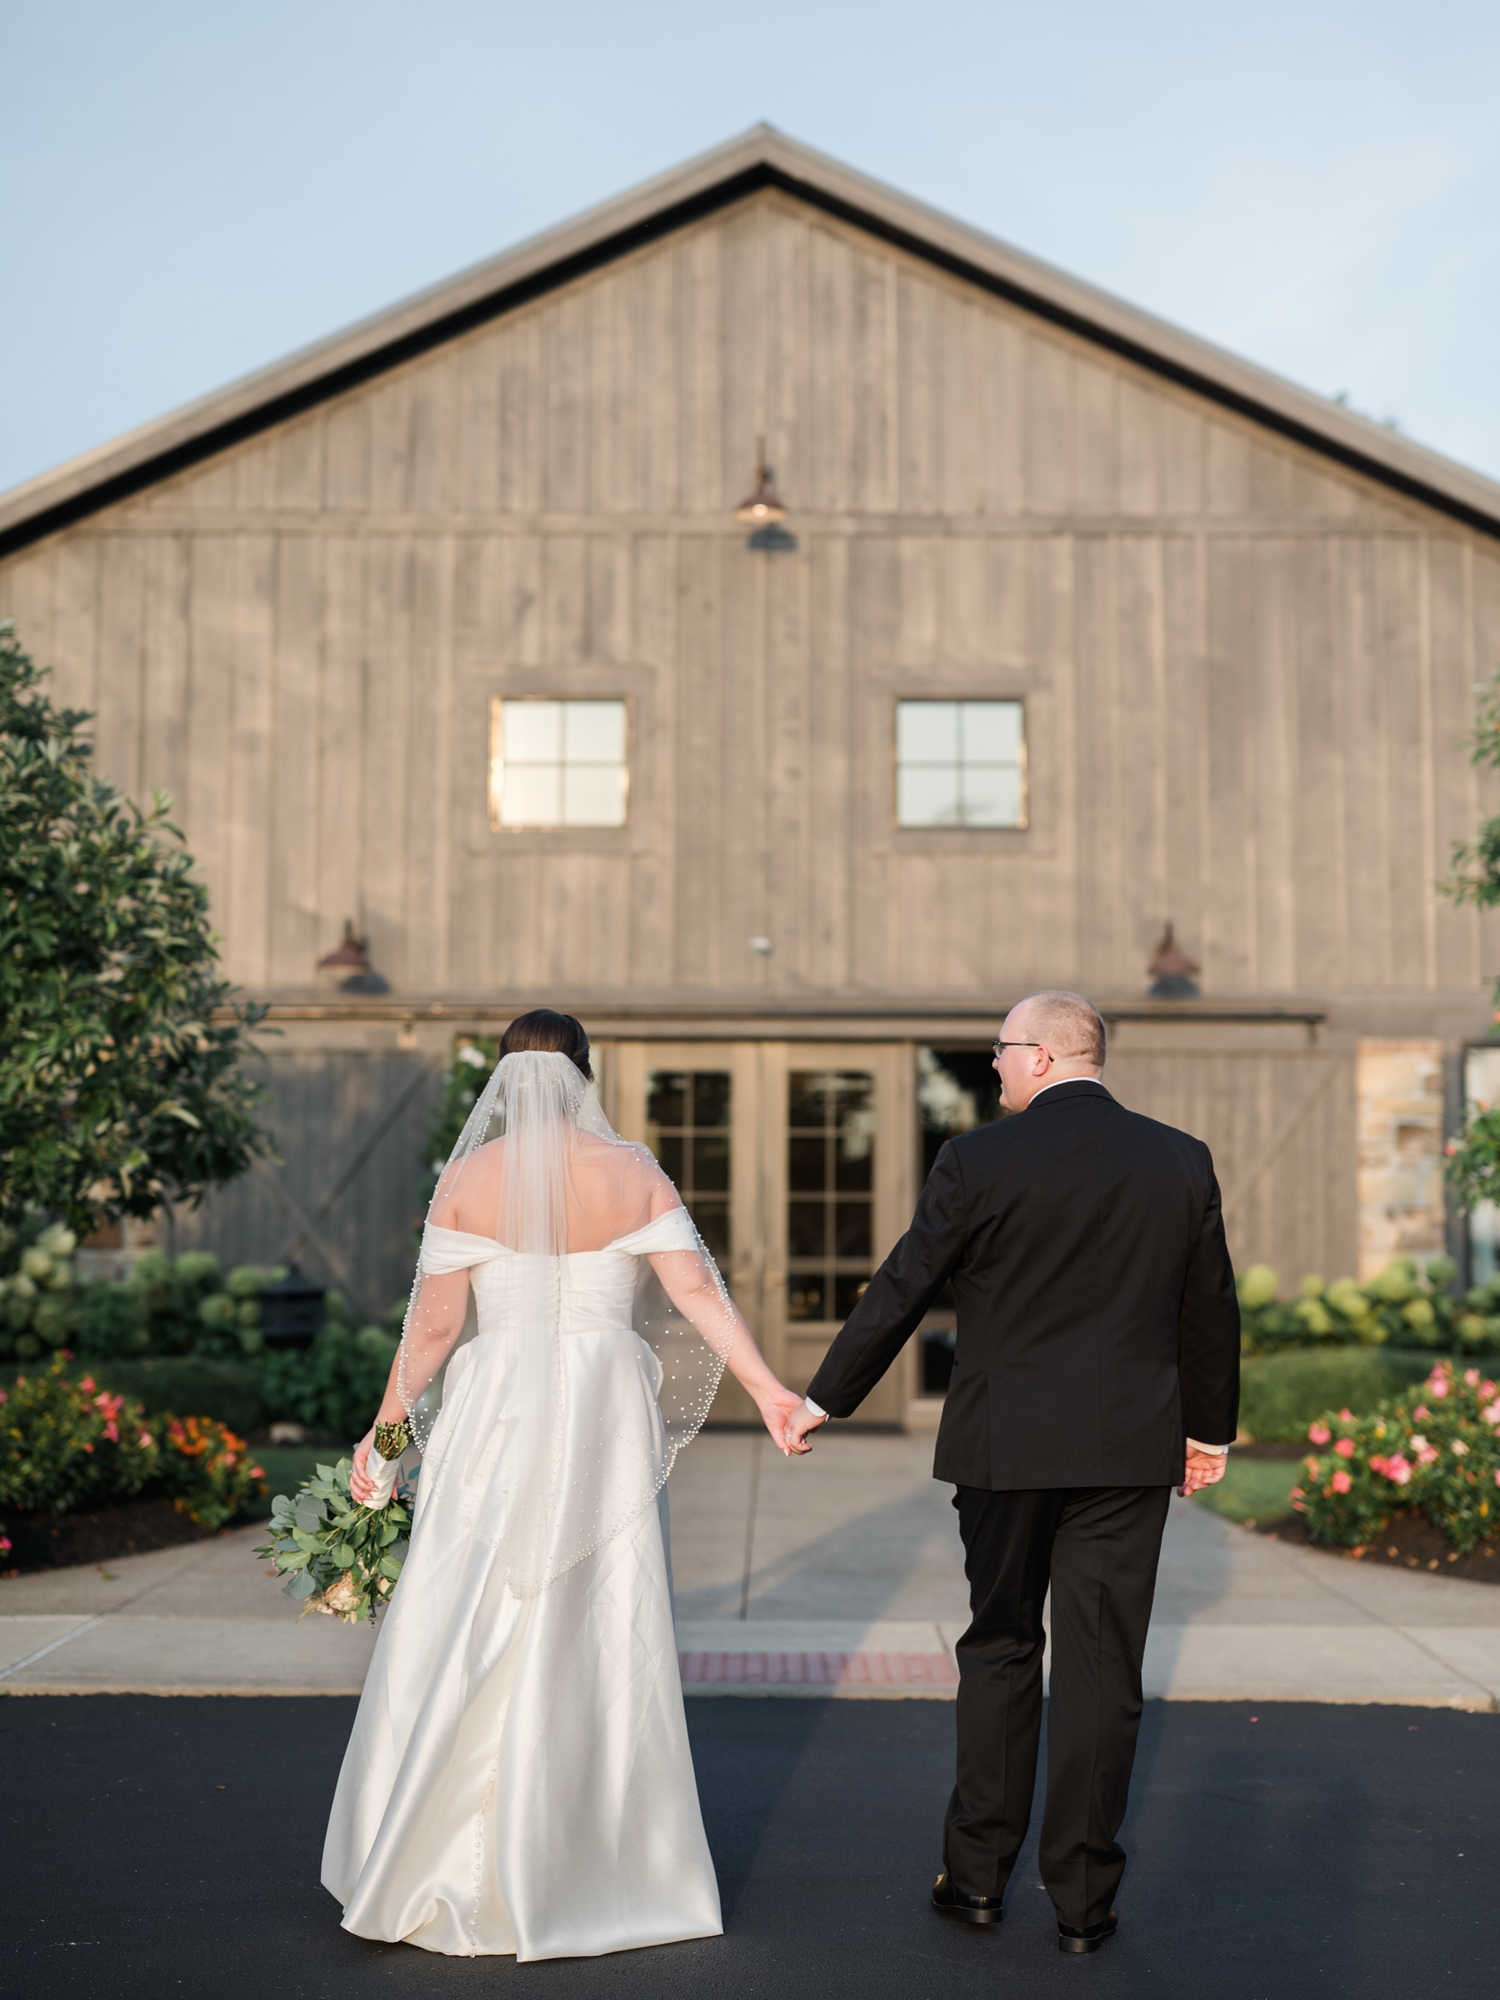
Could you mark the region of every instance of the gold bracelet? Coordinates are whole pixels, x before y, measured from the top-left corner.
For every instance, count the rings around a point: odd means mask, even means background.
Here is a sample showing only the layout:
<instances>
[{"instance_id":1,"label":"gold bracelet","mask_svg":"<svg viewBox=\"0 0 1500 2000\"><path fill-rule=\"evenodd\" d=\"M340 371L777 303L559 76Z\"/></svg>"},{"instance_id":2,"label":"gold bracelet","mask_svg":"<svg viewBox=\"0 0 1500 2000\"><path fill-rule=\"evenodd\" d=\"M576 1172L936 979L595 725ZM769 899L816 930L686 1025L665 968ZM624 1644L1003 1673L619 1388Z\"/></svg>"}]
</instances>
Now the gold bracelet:
<instances>
[{"instance_id":1,"label":"gold bracelet","mask_svg":"<svg viewBox=\"0 0 1500 2000\"><path fill-rule=\"evenodd\" d=\"M374 1448L384 1462L393 1463L413 1441L409 1419L404 1418L394 1423L377 1424L374 1428Z\"/></svg>"}]
</instances>

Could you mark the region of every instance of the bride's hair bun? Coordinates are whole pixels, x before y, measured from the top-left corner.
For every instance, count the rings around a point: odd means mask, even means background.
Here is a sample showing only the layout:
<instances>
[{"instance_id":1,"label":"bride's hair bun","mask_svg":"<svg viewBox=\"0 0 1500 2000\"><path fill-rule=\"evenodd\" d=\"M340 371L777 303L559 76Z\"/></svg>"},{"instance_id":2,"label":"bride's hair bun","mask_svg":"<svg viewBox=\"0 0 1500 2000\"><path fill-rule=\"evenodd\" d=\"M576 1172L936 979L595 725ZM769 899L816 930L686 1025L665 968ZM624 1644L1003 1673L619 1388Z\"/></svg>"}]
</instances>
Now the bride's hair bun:
<instances>
[{"instance_id":1,"label":"bride's hair bun","mask_svg":"<svg viewBox=\"0 0 1500 2000\"><path fill-rule=\"evenodd\" d=\"M500 1056L525 1051L555 1052L567 1056L586 1079L594 1080L589 1057L589 1041L583 1026L575 1017L541 1007L524 1014L512 1021L501 1039Z\"/></svg>"}]
</instances>

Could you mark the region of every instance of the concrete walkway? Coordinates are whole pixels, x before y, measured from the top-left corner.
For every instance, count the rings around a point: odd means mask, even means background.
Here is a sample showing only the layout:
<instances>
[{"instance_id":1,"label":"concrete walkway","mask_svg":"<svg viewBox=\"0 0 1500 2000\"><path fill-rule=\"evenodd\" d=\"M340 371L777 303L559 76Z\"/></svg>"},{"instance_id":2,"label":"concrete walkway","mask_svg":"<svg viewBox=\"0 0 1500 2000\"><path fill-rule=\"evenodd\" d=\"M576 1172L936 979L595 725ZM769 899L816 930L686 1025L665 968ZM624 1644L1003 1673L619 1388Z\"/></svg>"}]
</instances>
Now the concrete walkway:
<instances>
[{"instance_id":1,"label":"concrete walkway","mask_svg":"<svg viewBox=\"0 0 1500 2000\"><path fill-rule=\"evenodd\" d=\"M930 1479L931 1438L832 1433L803 1461L790 1464L751 1433L710 1433L688 1449L671 1481L673 1565L684 1681L690 1692L951 1698L956 1684L952 1647L967 1617L951 1491ZM1395 1703L1482 1710L1500 1707L1500 1587L1362 1565L1272 1542L1173 1500L1146 1664L1146 1694L1177 1700L1298 1700ZM370 1630L300 1613L249 1555L265 1531L259 1527L108 1565L0 1581L0 1692L296 1694L357 1692L374 1638Z\"/></svg>"}]
</instances>

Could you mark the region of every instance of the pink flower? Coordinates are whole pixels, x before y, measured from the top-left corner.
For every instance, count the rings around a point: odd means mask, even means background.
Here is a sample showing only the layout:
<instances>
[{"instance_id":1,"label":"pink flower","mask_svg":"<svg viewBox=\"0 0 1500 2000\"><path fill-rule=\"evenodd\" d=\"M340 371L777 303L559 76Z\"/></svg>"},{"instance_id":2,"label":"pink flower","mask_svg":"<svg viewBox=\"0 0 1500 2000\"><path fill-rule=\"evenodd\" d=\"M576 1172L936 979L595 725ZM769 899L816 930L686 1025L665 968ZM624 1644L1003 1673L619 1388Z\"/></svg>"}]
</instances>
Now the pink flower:
<instances>
[{"instance_id":1,"label":"pink flower","mask_svg":"<svg viewBox=\"0 0 1500 2000\"><path fill-rule=\"evenodd\" d=\"M1461 1457L1467 1455L1469 1447L1463 1440L1459 1439L1454 1441L1451 1448L1454 1455Z\"/></svg>"},{"instance_id":2,"label":"pink flower","mask_svg":"<svg viewBox=\"0 0 1500 2000\"><path fill-rule=\"evenodd\" d=\"M1319 1446L1325 1445L1330 1441L1331 1433L1328 1427L1320 1422L1315 1422L1309 1426L1307 1435L1310 1441Z\"/></svg>"},{"instance_id":3,"label":"pink flower","mask_svg":"<svg viewBox=\"0 0 1500 2000\"><path fill-rule=\"evenodd\" d=\"M1500 1397L1483 1407L1481 1413L1485 1421L1493 1426L1500 1426Z\"/></svg>"},{"instance_id":4,"label":"pink flower","mask_svg":"<svg viewBox=\"0 0 1500 2000\"><path fill-rule=\"evenodd\" d=\"M1446 1398L1449 1392L1449 1381L1443 1376L1435 1373L1425 1386L1434 1399L1439 1400Z\"/></svg>"},{"instance_id":5,"label":"pink flower","mask_svg":"<svg viewBox=\"0 0 1500 2000\"><path fill-rule=\"evenodd\" d=\"M1304 1466L1308 1476L1315 1479L1320 1475L1321 1469L1320 1460L1310 1455L1304 1461Z\"/></svg>"},{"instance_id":6,"label":"pink flower","mask_svg":"<svg viewBox=\"0 0 1500 2000\"><path fill-rule=\"evenodd\" d=\"M1497 1387L1496 1383L1487 1379L1480 1383L1479 1394L1481 1401L1495 1396Z\"/></svg>"},{"instance_id":7,"label":"pink flower","mask_svg":"<svg viewBox=\"0 0 1500 2000\"><path fill-rule=\"evenodd\" d=\"M1337 1454L1347 1459L1354 1455L1356 1447L1353 1439L1345 1437L1339 1440L1334 1447Z\"/></svg>"},{"instance_id":8,"label":"pink flower","mask_svg":"<svg viewBox=\"0 0 1500 2000\"><path fill-rule=\"evenodd\" d=\"M1354 1416L1352 1411L1347 1406L1340 1410L1339 1415L1340 1421L1347 1423L1354 1421Z\"/></svg>"},{"instance_id":9,"label":"pink flower","mask_svg":"<svg viewBox=\"0 0 1500 2000\"><path fill-rule=\"evenodd\" d=\"M1480 1381L1480 1374L1478 1368L1471 1368L1465 1371L1464 1380L1467 1386L1476 1387Z\"/></svg>"},{"instance_id":10,"label":"pink flower","mask_svg":"<svg viewBox=\"0 0 1500 2000\"><path fill-rule=\"evenodd\" d=\"M1419 1404L1414 1410L1413 1415L1418 1420L1424 1420L1429 1416L1430 1412L1425 1404Z\"/></svg>"},{"instance_id":11,"label":"pink flower","mask_svg":"<svg viewBox=\"0 0 1500 2000\"><path fill-rule=\"evenodd\" d=\"M11 1551L13 1545L10 1539L4 1535L0 1535L0 1554L7 1553Z\"/></svg>"},{"instance_id":12,"label":"pink flower","mask_svg":"<svg viewBox=\"0 0 1500 2000\"><path fill-rule=\"evenodd\" d=\"M1334 1473L1331 1480L1331 1484L1333 1491L1339 1494L1344 1494L1350 1491L1352 1483L1351 1477L1348 1471L1341 1468Z\"/></svg>"},{"instance_id":13,"label":"pink flower","mask_svg":"<svg viewBox=\"0 0 1500 2000\"><path fill-rule=\"evenodd\" d=\"M1381 1463L1379 1470L1396 1485L1403 1486L1410 1481L1413 1469L1403 1455L1397 1452ZM1497 1485L1500 1485L1500 1474L1497 1474Z\"/></svg>"},{"instance_id":14,"label":"pink flower","mask_svg":"<svg viewBox=\"0 0 1500 2000\"><path fill-rule=\"evenodd\" d=\"M105 1426L104 1435L107 1440L114 1442L119 1442L119 1433L116 1423L111 1419Z\"/></svg>"},{"instance_id":15,"label":"pink flower","mask_svg":"<svg viewBox=\"0 0 1500 2000\"><path fill-rule=\"evenodd\" d=\"M8 1395L5 1391L0 1391L0 1404L3 1404L8 1401Z\"/></svg>"},{"instance_id":16,"label":"pink flower","mask_svg":"<svg viewBox=\"0 0 1500 2000\"><path fill-rule=\"evenodd\" d=\"M144 1448L150 1448L154 1442L151 1432L142 1430L138 1438L138 1445Z\"/></svg>"},{"instance_id":17,"label":"pink flower","mask_svg":"<svg viewBox=\"0 0 1500 2000\"><path fill-rule=\"evenodd\" d=\"M96 1387L94 1379L90 1376L85 1376L81 1380L79 1385L82 1391L88 1394L92 1394Z\"/></svg>"}]
</instances>

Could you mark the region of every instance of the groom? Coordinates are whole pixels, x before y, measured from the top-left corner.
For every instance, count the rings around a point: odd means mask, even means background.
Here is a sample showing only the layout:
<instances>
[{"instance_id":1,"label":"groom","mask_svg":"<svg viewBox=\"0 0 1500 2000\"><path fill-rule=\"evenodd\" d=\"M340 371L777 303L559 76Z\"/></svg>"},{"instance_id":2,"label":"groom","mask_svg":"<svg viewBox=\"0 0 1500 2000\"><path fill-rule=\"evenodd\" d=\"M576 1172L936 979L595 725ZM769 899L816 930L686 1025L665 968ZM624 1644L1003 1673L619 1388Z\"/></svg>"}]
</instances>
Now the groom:
<instances>
[{"instance_id":1,"label":"groom","mask_svg":"<svg viewBox=\"0 0 1500 2000\"><path fill-rule=\"evenodd\" d=\"M1042 1709L1043 1601L1051 1584L1053 1632L1047 1790L1039 1857L1065 1951L1093 1952L1116 1928L1112 1901L1126 1861L1119 1842L1142 1707L1141 1665L1171 1487L1189 1493L1220 1478L1237 1423L1240 1322L1211 1156L1200 1140L1121 1108L1104 1086L1105 1026L1091 1002L1071 992L1038 992L1008 1013L995 1052L1007 1117L945 1143L909 1227L838 1334L787 1428L790 1443L830 1416L849 1417L879 1380L950 1279L958 1308L954 1369L938 1432L934 1477L954 1483L973 1621L958 1643L957 1770L933 1906L968 1923L994 1925L1031 1813Z\"/></svg>"}]
</instances>

